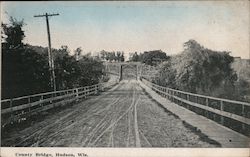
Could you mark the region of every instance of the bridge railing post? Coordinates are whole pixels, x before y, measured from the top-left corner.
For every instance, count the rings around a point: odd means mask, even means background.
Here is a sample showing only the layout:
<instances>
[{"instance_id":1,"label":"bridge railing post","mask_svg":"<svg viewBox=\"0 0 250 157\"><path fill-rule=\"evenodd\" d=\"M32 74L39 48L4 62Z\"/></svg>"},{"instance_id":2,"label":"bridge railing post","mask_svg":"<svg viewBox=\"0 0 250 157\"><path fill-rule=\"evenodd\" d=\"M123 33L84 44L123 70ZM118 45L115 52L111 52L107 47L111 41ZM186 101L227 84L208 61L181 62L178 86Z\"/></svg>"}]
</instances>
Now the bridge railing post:
<instances>
[{"instance_id":1,"label":"bridge railing post","mask_svg":"<svg viewBox=\"0 0 250 157\"><path fill-rule=\"evenodd\" d=\"M98 85L96 85L94 86L95 94L99 93L98 92Z\"/></svg>"},{"instance_id":2,"label":"bridge railing post","mask_svg":"<svg viewBox=\"0 0 250 157\"><path fill-rule=\"evenodd\" d=\"M176 91L173 91L173 96L175 96L176 96ZM173 97L173 100L176 104L176 99Z\"/></svg>"},{"instance_id":3,"label":"bridge railing post","mask_svg":"<svg viewBox=\"0 0 250 157\"><path fill-rule=\"evenodd\" d=\"M169 93L169 89L167 88L166 87L167 91L166 89L167 97L169 100L170 98Z\"/></svg>"},{"instance_id":4,"label":"bridge railing post","mask_svg":"<svg viewBox=\"0 0 250 157\"><path fill-rule=\"evenodd\" d=\"M28 101L29 107L28 111L30 114L31 110L31 99L32 98L28 97Z\"/></svg>"},{"instance_id":5,"label":"bridge railing post","mask_svg":"<svg viewBox=\"0 0 250 157\"><path fill-rule=\"evenodd\" d=\"M243 104L242 105L242 116L245 117L247 116L245 112L245 108ZM242 124L242 130L245 131L246 130L246 126L243 122Z\"/></svg>"},{"instance_id":6,"label":"bridge railing post","mask_svg":"<svg viewBox=\"0 0 250 157\"><path fill-rule=\"evenodd\" d=\"M83 96L85 100L86 97L86 87L83 87Z\"/></svg>"},{"instance_id":7,"label":"bridge railing post","mask_svg":"<svg viewBox=\"0 0 250 157\"><path fill-rule=\"evenodd\" d=\"M43 101L44 97L45 96L41 95L40 100L41 101ZM41 103L42 108L44 105L44 103Z\"/></svg>"},{"instance_id":8,"label":"bridge railing post","mask_svg":"<svg viewBox=\"0 0 250 157\"><path fill-rule=\"evenodd\" d=\"M224 110L224 106L223 101L220 101L220 111L223 111ZM224 118L221 114L220 118L220 122L223 126L224 124Z\"/></svg>"},{"instance_id":9,"label":"bridge railing post","mask_svg":"<svg viewBox=\"0 0 250 157\"><path fill-rule=\"evenodd\" d=\"M53 92L54 93L50 94L52 99L53 98L55 97L55 93ZM49 103L53 104L53 108L55 107L55 104L53 103L53 99L49 101L51 102Z\"/></svg>"},{"instance_id":10,"label":"bridge railing post","mask_svg":"<svg viewBox=\"0 0 250 157\"><path fill-rule=\"evenodd\" d=\"M80 89L76 88L76 99L78 102L79 98L79 90Z\"/></svg>"},{"instance_id":11,"label":"bridge railing post","mask_svg":"<svg viewBox=\"0 0 250 157\"><path fill-rule=\"evenodd\" d=\"M88 86L86 87L87 91L87 96L91 95L90 94L90 87Z\"/></svg>"},{"instance_id":12,"label":"bridge railing post","mask_svg":"<svg viewBox=\"0 0 250 157\"><path fill-rule=\"evenodd\" d=\"M10 106L11 110L10 115L10 121L12 125L14 119L13 106L13 99L10 99Z\"/></svg>"},{"instance_id":13,"label":"bridge railing post","mask_svg":"<svg viewBox=\"0 0 250 157\"><path fill-rule=\"evenodd\" d=\"M207 97L206 100L205 104L208 108L209 106L209 99ZM209 113L206 109L205 111L205 115L208 119L209 116L208 113Z\"/></svg>"}]
</instances>

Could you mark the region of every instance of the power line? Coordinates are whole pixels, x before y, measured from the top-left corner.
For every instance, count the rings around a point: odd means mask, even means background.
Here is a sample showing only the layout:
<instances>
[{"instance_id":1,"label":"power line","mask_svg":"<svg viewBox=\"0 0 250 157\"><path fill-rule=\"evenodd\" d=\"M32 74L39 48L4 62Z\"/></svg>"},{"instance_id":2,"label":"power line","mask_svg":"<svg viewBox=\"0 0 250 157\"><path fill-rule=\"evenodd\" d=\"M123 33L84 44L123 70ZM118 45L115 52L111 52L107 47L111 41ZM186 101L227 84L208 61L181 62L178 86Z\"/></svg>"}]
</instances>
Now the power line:
<instances>
[{"instance_id":1,"label":"power line","mask_svg":"<svg viewBox=\"0 0 250 157\"><path fill-rule=\"evenodd\" d=\"M47 30L48 40L48 56L49 60L50 76L50 83L51 87L55 92L56 90L56 85L55 76L54 67L54 63L51 47L51 39L50 34L49 21L48 17L52 16L56 16L60 15L58 13L56 14L50 14L46 13L42 15L34 15L34 17L45 17L46 19Z\"/></svg>"}]
</instances>

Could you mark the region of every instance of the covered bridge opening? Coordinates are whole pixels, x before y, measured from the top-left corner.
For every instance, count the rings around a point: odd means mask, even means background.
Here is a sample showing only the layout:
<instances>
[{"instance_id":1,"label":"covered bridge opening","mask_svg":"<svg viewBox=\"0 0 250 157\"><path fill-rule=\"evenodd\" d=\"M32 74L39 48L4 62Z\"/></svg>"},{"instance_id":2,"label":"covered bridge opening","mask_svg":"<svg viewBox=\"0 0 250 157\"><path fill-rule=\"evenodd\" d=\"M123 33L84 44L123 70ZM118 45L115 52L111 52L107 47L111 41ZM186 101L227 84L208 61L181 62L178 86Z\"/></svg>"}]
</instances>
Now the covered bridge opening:
<instances>
[{"instance_id":1,"label":"covered bridge opening","mask_svg":"<svg viewBox=\"0 0 250 157\"><path fill-rule=\"evenodd\" d=\"M121 65L120 66L120 70L119 74L120 74L119 80L121 81L122 80L126 80L137 79L138 73L138 66L135 64L123 64Z\"/></svg>"}]
</instances>

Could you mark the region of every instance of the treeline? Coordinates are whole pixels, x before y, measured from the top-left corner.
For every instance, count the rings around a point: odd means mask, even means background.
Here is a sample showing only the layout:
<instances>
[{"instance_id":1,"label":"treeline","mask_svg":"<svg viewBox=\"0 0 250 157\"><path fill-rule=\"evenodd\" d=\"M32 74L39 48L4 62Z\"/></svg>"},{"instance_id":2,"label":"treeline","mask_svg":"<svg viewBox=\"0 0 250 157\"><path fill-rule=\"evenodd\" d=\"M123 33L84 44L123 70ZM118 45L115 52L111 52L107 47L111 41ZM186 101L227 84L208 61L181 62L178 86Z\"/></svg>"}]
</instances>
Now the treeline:
<instances>
[{"instance_id":1,"label":"treeline","mask_svg":"<svg viewBox=\"0 0 250 157\"><path fill-rule=\"evenodd\" d=\"M139 53L135 52L136 53L130 53L129 61L134 62L141 62L147 64L147 65L156 66L161 63L165 61L170 58L169 57L166 53L160 50L156 50L152 51L146 51L142 53L137 54Z\"/></svg>"},{"instance_id":2,"label":"treeline","mask_svg":"<svg viewBox=\"0 0 250 157\"><path fill-rule=\"evenodd\" d=\"M230 52L222 51L224 52L215 51L205 48L198 43L194 40L190 40L184 44L184 51L178 55L172 56L166 61L162 64L156 78L154 80L155 83L168 87L185 91L189 92L196 93L218 97L231 99L245 101L247 100L244 97L246 89L249 89L249 84L243 83L237 83L238 78L236 73L231 67L232 62L233 64L234 58L230 54Z\"/></svg>"},{"instance_id":3,"label":"treeline","mask_svg":"<svg viewBox=\"0 0 250 157\"><path fill-rule=\"evenodd\" d=\"M51 91L50 80L50 75L48 61L48 52L46 48L24 44L23 40L25 36L24 32L22 28L24 24L23 21L18 21L13 18L10 18L10 24L2 24L2 31L2 74L1 91L2 98L0 99L11 98L26 95L43 92ZM81 49L79 48L75 50L75 55L70 55L70 51L69 51L67 46L63 46L59 49L53 49L53 55L55 68L56 84L57 90L67 89L94 84L99 82L102 76L103 66L102 62L95 59L88 55L81 55Z\"/></svg>"},{"instance_id":4,"label":"treeline","mask_svg":"<svg viewBox=\"0 0 250 157\"><path fill-rule=\"evenodd\" d=\"M125 61L124 52L118 51L116 52L112 51L114 52L110 52L103 50L100 52L100 58L105 61L114 62L123 62Z\"/></svg>"}]
</instances>

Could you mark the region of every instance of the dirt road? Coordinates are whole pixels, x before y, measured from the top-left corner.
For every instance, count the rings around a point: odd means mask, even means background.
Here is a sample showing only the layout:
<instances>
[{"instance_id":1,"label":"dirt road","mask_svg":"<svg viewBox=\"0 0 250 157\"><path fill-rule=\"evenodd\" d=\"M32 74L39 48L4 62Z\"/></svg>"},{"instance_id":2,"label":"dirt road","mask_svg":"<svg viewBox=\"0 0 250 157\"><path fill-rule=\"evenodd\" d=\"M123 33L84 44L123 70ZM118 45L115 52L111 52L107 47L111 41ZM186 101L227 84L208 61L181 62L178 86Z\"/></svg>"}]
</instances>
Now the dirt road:
<instances>
[{"instance_id":1,"label":"dirt road","mask_svg":"<svg viewBox=\"0 0 250 157\"><path fill-rule=\"evenodd\" d=\"M2 146L31 146L50 147L54 146L85 147L217 147L218 145L199 133L194 131L190 126L186 125L177 117L167 111L154 101L146 94L135 80L124 80L110 90L98 96L94 96L77 104L48 114L42 120L34 122L33 124L23 129L17 131L13 130L3 137L2 138Z\"/></svg>"}]
</instances>

